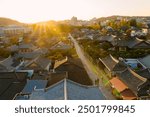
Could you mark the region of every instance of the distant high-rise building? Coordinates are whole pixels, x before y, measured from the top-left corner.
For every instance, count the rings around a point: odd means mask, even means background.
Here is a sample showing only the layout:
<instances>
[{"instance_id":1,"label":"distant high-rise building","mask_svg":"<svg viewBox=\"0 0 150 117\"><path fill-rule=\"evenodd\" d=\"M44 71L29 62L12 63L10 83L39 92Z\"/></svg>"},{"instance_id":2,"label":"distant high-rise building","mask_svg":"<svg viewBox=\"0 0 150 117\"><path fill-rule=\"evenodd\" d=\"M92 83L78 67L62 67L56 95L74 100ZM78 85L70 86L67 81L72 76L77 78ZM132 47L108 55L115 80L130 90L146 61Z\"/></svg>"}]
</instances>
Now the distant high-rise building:
<instances>
[{"instance_id":1,"label":"distant high-rise building","mask_svg":"<svg viewBox=\"0 0 150 117\"><path fill-rule=\"evenodd\" d=\"M77 17L73 16L71 19L71 21L76 22L77 22L78 18L77 20Z\"/></svg>"}]
</instances>

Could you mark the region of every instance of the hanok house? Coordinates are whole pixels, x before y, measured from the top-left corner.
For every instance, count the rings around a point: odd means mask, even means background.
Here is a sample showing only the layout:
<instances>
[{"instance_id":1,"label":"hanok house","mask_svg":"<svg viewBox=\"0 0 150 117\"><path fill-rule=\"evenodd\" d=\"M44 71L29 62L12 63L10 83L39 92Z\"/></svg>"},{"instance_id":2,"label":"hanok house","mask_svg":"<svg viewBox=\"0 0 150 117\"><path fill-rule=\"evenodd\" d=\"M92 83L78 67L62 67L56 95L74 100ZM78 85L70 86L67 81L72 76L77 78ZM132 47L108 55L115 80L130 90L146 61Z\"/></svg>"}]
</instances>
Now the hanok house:
<instances>
[{"instance_id":1,"label":"hanok house","mask_svg":"<svg viewBox=\"0 0 150 117\"><path fill-rule=\"evenodd\" d=\"M19 97L22 95L17 95L20 96L13 99L20 100L25 100L23 99L30 100L105 100L105 98L101 92L98 86L88 86L79 84L68 79L64 79L46 88L40 88L42 89L34 88L34 89L31 94L27 97L27 95L24 99L24 97Z\"/></svg>"},{"instance_id":2,"label":"hanok house","mask_svg":"<svg viewBox=\"0 0 150 117\"><path fill-rule=\"evenodd\" d=\"M50 60L46 58L40 57L38 57L26 63L25 64L23 67L23 69L28 70L26 69L30 69L34 70L34 72L50 71L51 64L51 60Z\"/></svg>"},{"instance_id":3,"label":"hanok house","mask_svg":"<svg viewBox=\"0 0 150 117\"><path fill-rule=\"evenodd\" d=\"M116 75L119 80L125 84L128 88L129 89L132 91L137 98L149 97L150 91L149 92L150 86L150 80L148 78L141 76L129 68L126 69L126 70L121 73L119 73ZM120 85L119 83L118 85Z\"/></svg>"},{"instance_id":4,"label":"hanok house","mask_svg":"<svg viewBox=\"0 0 150 117\"><path fill-rule=\"evenodd\" d=\"M0 72L0 100L9 100L13 99L13 97L23 89L26 83L27 75L27 73L23 72Z\"/></svg>"},{"instance_id":5,"label":"hanok house","mask_svg":"<svg viewBox=\"0 0 150 117\"><path fill-rule=\"evenodd\" d=\"M119 40L114 44L116 45L114 45L117 50L121 51L125 51L133 49L150 49L150 43L146 41L136 38L132 39L129 39Z\"/></svg>"},{"instance_id":6,"label":"hanok house","mask_svg":"<svg viewBox=\"0 0 150 117\"><path fill-rule=\"evenodd\" d=\"M111 55L106 56L108 57L103 58L99 58L101 66L104 70L109 76L110 77L114 76L116 73L119 73L125 70L126 68L125 64L121 61L116 59Z\"/></svg>"},{"instance_id":7,"label":"hanok house","mask_svg":"<svg viewBox=\"0 0 150 117\"><path fill-rule=\"evenodd\" d=\"M98 40L101 42L106 42L113 43L113 41L114 41L116 37L112 35L105 35L107 36L102 36L97 39Z\"/></svg>"},{"instance_id":8,"label":"hanok house","mask_svg":"<svg viewBox=\"0 0 150 117\"><path fill-rule=\"evenodd\" d=\"M13 71L17 69L21 66L22 62L18 60L13 58L14 57L9 56L9 57L5 59L2 61L0 61L0 72L9 72Z\"/></svg>"},{"instance_id":9,"label":"hanok house","mask_svg":"<svg viewBox=\"0 0 150 117\"><path fill-rule=\"evenodd\" d=\"M19 53L33 52L36 48L33 44L29 43L29 44L22 43L18 45L20 46L18 47L19 49Z\"/></svg>"},{"instance_id":10,"label":"hanok house","mask_svg":"<svg viewBox=\"0 0 150 117\"><path fill-rule=\"evenodd\" d=\"M69 79L78 83L85 85L92 85L92 82L84 68L82 63L80 59L76 58L71 58L67 57L69 58L62 59L64 60L56 61L54 65L54 70L56 73L59 72L66 72L67 70L68 74L68 79Z\"/></svg>"},{"instance_id":11,"label":"hanok house","mask_svg":"<svg viewBox=\"0 0 150 117\"><path fill-rule=\"evenodd\" d=\"M47 80L27 80L27 82L25 86L22 91L16 94L13 99L16 100L28 100L29 97L32 92L36 89L42 89L46 88L47 82Z\"/></svg>"},{"instance_id":12,"label":"hanok house","mask_svg":"<svg viewBox=\"0 0 150 117\"><path fill-rule=\"evenodd\" d=\"M65 50L73 48L72 47L72 46L61 41L59 42L50 48L50 49L55 50L55 49L58 50Z\"/></svg>"},{"instance_id":13,"label":"hanok house","mask_svg":"<svg viewBox=\"0 0 150 117\"><path fill-rule=\"evenodd\" d=\"M138 59L141 64L142 62L142 66L143 64L146 68L150 68L150 55L148 55L142 58Z\"/></svg>"},{"instance_id":14,"label":"hanok house","mask_svg":"<svg viewBox=\"0 0 150 117\"><path fill-rule=\"evenodd\" d=\"M127 85L126 85L120 80L116 77L113 77L110 81L111 84L113 89L112 93L117 97L117 98L125 100L131 100L136 99L136 97L133 92L129 89Z\"/></svg>"},{"instance_id":15,"label":"hanok house","mask_svg":"<svg viewBox=\"0 0 150 117\"><path fill-rule=\"evenodd\" d=\"M46 53L47 52L42 49L39 48L31 52L21 53L16 54L15 57L15 58L22 59L26 61L27 60L32 60Z\"/></svg>"},{"instance_id":16,"label":"hanok house","mask_svg":"<svg viewBox=\"0 0 150 117\"><path fill-rule=\"evenodd\" d=\"M12 52L18 52L18 50L19 50L17 45L13 45L7 48L7 49Z\"/></svg>"},{"instance_id":17,"label":"hanok house","mask_svg":"<svg viewBox=\"0 0 150 117\"><path fill-rule=\"evenodd\" d=\"M147 68L139 71L136 71L137 74L147 79L147 82L143 85L145 88L142 89L145 90L143 91L143 95L142 96L140 96L141 99L150 99L150 96L148 94L150 94L150 83L149 83L150 82L150 68ZM147 91L147 92L144 91ZM147 85L147 86L146 85ZM146 86L146 87L145 86ZM145 94L146 93L146 94Z\"/></svg>"}]
</instances>

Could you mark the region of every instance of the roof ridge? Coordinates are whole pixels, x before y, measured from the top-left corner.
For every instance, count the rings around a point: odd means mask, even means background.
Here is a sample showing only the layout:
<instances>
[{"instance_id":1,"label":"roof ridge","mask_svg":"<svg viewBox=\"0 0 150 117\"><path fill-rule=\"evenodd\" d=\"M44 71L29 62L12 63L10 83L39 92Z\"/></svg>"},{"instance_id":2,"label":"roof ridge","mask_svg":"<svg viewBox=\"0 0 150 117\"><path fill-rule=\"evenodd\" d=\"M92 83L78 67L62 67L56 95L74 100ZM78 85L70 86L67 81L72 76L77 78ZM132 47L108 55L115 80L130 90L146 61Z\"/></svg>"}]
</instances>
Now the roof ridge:
<instances>
[{"instance_id":1,"label":"roof ridge","mask_svg":"<svg viewBox=\"0 0 150 117\"><path fill-rule=\"evenodd\" d=\"M99 87L95 85L87 86L89 85L84 85L76 82L69 79L66 79L66 81L76 84L82 87L90 88Z\"/></svg>"},{"instance_id":2,"label":"roof ridge","mask_svg":"<svg viewBox=\"0 0 150 117\"><path fill-rule=\"evenodd\" d=\"M110 54L109 55L114 62L119 63L119 62L120 61L115 58Z\"/></svg>"},{"instance_id":3,"label":"roof ridge","mask_svg":"<svg viewBox=\"0 0 150 117\"><path fill-rule=\"evenodd\" d=\"M128 69L130 73L136 77L144 82L146 82L146 78L141 76L128 67L127 69Z\"/></svg>"},{"instance_id":4,"label":"roof ridge","mask_svg":"<svg viewBox=\"0 0 150 117\"><path fill-rule=\"evenodd\" d=\"M67 81L65 77L64 82L64 100L67 100Z\"/></svg>"},{"instance_id":5,"label":"roof ridge","mask_svg":"<svg viewBox=\"0 0 150 117\"><path fill-rule=\"evenodd\" d=\"M0 64L4 62L9 59L11 59L11 56L8 57L4 59L5 60L0 61Z\"/></svg>"}]
</instances>

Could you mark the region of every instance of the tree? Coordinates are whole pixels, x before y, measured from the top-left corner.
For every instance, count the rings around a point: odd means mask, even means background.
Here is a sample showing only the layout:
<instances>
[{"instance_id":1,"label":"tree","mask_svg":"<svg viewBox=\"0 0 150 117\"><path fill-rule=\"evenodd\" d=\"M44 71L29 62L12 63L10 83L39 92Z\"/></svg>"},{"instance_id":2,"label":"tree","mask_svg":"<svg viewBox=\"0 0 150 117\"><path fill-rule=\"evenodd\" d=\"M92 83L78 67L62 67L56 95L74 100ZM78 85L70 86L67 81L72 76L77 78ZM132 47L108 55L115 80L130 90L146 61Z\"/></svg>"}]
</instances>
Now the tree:
<instances>
[{"instance_id":1,"label":"tree","mask_svg":"<svg viewBox=\"0 0 150 117\"><path fill-rule=\"evenodd\" d=\"M129 38L131 35L131 30L129 29L125 31L127 32L126 33Z\"/></svg>"},{"instance_id":2,"label":"tree","mask_svg":"<svg viewBox=\"0 0 150 117\"><path fill-rule=\"evenodd\" d=\"M17 44L18 42L18 37L11 37L10 42L11 45Z\"/></svg>"},{"instance_id":3,"label":"tree","mask_svg":"<svg viewBox=\"0 0 150 117\"><path fill-rule=\"evenodd\" d=\"M131 27L132 26L137 27L137 24L136 19L131 19L129 22Z\"/></svg>"}]
</instances>

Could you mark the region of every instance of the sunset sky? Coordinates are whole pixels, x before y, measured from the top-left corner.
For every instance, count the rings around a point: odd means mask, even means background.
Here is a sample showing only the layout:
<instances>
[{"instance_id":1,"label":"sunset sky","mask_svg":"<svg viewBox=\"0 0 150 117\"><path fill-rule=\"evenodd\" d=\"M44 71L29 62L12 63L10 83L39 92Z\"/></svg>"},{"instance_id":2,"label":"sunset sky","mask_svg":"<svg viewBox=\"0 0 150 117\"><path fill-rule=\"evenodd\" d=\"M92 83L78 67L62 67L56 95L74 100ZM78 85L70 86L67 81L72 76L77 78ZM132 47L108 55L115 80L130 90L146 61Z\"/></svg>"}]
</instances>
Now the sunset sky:
<instances>
[{"instance_id":1,"label":"sunset sky","mask_svg":"<svg viewBox=\"0 0 150 117\"><path fill-rule=\"evenodd\" d=\"M135 16L150 16L150 0L0 0L0 17L6 17L10 18L15 19L21 22L30 23L42 21L51 20L60 20L69 19L73 16L79 17L77 18L80 19L84 19L88 20L94 17L110 16L115 15Z\"/></svg>"}]
</instances>

